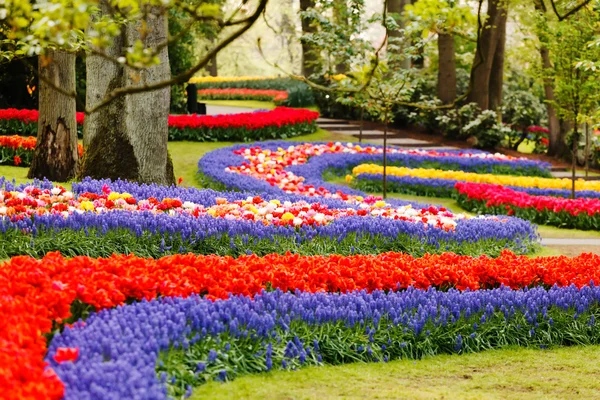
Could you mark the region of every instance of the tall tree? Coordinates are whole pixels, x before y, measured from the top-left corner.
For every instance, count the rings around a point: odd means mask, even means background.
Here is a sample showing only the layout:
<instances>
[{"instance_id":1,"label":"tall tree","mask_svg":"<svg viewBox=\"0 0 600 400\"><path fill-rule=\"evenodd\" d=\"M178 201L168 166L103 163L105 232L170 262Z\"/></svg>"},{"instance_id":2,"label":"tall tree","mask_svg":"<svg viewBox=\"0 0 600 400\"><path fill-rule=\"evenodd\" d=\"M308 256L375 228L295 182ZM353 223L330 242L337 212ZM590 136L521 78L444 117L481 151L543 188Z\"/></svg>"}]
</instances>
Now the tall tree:
<instances>
[{"instance_id":1,"label":"tall tree","mask_svg":"<svg viewBox=\"0 0 600 400\"><path fill-rule=\"evenodd\" d=\"M302 49L302 76L309 77L318 71L318 66L319 60L318 49L305 38L301 39ZM302 14L315 7L315 0L300 0L301 23L303 36L312 34L316 32L315 26L313 24L311 19L303 16Z\"/></svg>"},{"instance_id":2,"label":"tall tree","mask_svg":"<svg viewBox=\"0 0 600 400\"><path fill-rule=\"evenodd\" d=\"M437 92L437 97L445 104L450 104L456 99L457 93L457 82L456 65L455 50L454 35L447 33L440 33L438 36L438 69Z\"/></svg>"},{"instance_id":3,"label":"tall tree","mask_svg":"<svg viewBox=\"0 0 600 400\"><path fill-rule=\"evenodd\" d=\"M172 163L167 151L170 90L169 86L156 90L127 95L116 100L86 118L84 129L84 142L86 150L81 168L80 175L96 178L126 179L141 182L171 184L175 182ZM88 107L94 107L116 89L126 87L147 86L170 79L168 52L166 45L157 54L160 64L139 70L109 62L103 56L91 55L87 58L87 99ZM168 33L166 14L149 12L142 21L123 26L122 33L105 52L117 59L126 48L141 40L146 48L155 48L166 41ZM104 0L100 3L101 15L110 15L109 4Z\"/></svg>"},{"instance_id":4,"label":"tall tree","mask_svg":"<svg viewBox=\"0 0 600 400\"><path fill-rule=\"evenodd\" d=\"M397 67L407 69L411 67L411 58L407 55L400 57L403 51L404 46L401 43L407 40L406 35L404 31L405 27L405 22L403 16L406 6L411 4L412 0L388 0L387 5L387 12L394 18L396 25L396 29L389 29L389 40L387 50L389 52L396 53L398 61Z\"/></svg>"},{"instance_id":5,"label":"tall tree","mask_svg":"<svg viewBox=\"0 0 600 400\"><path fill-rule=\"evenodd\" d=\"M36 147L30 169L28 173L28 178L45 178L55 181L64 182L74 177L77 171L79 157L78 152L76 113L76 99L55 89L61 88L68 92L74 92L76 83L75 66L76 55L67 52L50 50L38 58L39 87L39 107L38 130Z\"/></svg>"},{"instance_id":6,"label":"tall tree","mask_svg":"<svg viewBox=\"0 0 600 400\"><path fill-rule=\"evenodd\" d=\"M508 8L507 0L488 0L487 18L482 24L479 36L479 45L476 52L471 71L470 87L471 89L466 101L477 103L478 107L483 110L489 109L493 106L497 107L501 101L503 69L504 63L504 45L506 24Z\"/></svg>"},{"instance_id":7,"label":"tall tree","mask_svg":"<svg viewBox=\"0 0 600 400\"><path fill-rule=\"evenodd\" d=\"M563 156L567 155L569 150L567 147L564 139L569 129L568 123L560 120L555 109L554 104L556 100L554 93L554 83L550 72L553 68L548 47L547 26L547 11L542 0L534 0L534 6L539 15L538 23L536 29L540 44L539 49L541 58L541 62L544 90L546 101L546 106L548 117L549 141L549 145L547 154L553 156Z\"/></svg>"},{"instance_id":8,"label":"tall tree","mask_svg":"<svg viewBox=\"0 0 600 400\"><path fill-rule=\"evenodd\" d=\"M437 97L445 104L450 104L456 99L457 91L456 59L455 50L455 35L469 36L468 32L474 21L471 7L454 0L420 0L413 4L405 7L405 14L412 24L417 26L424 36L437 34L438 63Z\"/></svg>"},{"instance_id":9,"label":"tall tree","mask_svg":"<svg viewBox=\"0 0 600 400\"><path fill-rule=\"evenodd\" d=\"M506 0L502 0L504 6L500 7L496 22L496 28L498 31L496 48L494 52L491 66L489 84L489 100L488 107L489 109L498 111L502 101L502 96L504 69L506 34L506 26L508 13L508 9L506 5Z\"/></svg>"}]
</instances>

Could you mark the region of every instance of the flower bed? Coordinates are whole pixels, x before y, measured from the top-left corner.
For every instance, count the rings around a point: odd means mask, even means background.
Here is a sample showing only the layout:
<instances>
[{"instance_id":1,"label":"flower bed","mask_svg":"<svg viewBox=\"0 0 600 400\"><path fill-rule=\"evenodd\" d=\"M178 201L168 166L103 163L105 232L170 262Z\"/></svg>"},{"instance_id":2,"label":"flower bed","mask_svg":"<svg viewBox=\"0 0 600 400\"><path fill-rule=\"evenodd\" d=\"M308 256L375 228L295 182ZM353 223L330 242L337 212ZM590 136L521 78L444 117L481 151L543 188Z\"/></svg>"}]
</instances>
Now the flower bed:
<instances>
[{"instance_id":1,"label":"flower bed","mask_svg":"<svg viewBox=\"0 0 600 400\"><path fill-rule=\"evenodd\" d=\"M274 194L291 193L313 197L323 197L347 200L355 196L365 196L362 192L338 185L330 184L323 180L323 174L329 170L343 171L366 160L376 160L382 157L382 148L377 146L362 146L353 144L329 143L307 143L292 145L288 142L268 142L250 146L238 145L209 152L199 162L199 171L204 179L204 185L211 185L219 190L228 189L248 190ZM536 170L540 173L546 172L549 165L505 156L477 151L473 152L410 150L393 148L389 150L388 158L390 162L405 165L450 166L460 165L467 169L476 171L497 169L518 170Z\"/></svg>"},{"instance_id":2,"label":"flower bed","mask_svg":"<svg viewBox=\"0 0 600 400\"><path fill-rule=\"evenodd\" d=\"M568 199L545 196L538 196L516 191L506 187L495 185L458 182L456 186L459 204L466 209L476 212L511 215L538 223L557 226L565 228L571 228L587 230L600 230L600 200L595 198L584 198Z\"/></svg>"},{"instance_id":3,"label":"flower bed","mask_svg":"<svg viewBox=\"0 0 600 400\"><path fill-rule=\"evenodd\" d=\"M226 78L228 77L218 77L210 79L203 78L192 78L189 83L195 83L200 90L207 89L238 89L261 90L272 90L285 91L287 94L287 98L281 100L279 104L291 107L303 107L315 105L315 102L311 88L306 84L297 80L287 78L267 77L245 77L245 79L238 77Z\"/></svg>"},{"instance_id":4,"label":"flower bed","mask_svg":"<svg viewBox=\"0 0 600 400\"><path fill-rule=\"evenodd\" d=\"M526 258L505 252L497 259L461 257L451 254L414 259L404 254L387 253L378 256L326 257L301 257L296 255L230 258L179 255L156 260L117 255L106 259L79 257L68 259L53 253L40 260L19 256L0 266L0 316L5 321L0 330L4 350L0 355L0 387L9 398L84 398L89 394L97 398L129 398L140 388L147 389L148 398L166 398L168 381L170 395L182 395L191 386L214 378L227 379L243 373L324 363L335 364L354 361L379 361L447 352L467 352L515 344L532 346L579 343L597 343L600 289L588 283L599 278L600 256L587 254L575 258L557 257ZM72 322L91 311L111 308L131 300L149 299L161 298L101 312L54 335L45 362L46 344L44 337L64 322ZM517 288L540 284L557 287L547 290L541 287L522 291L504 288L461 292L453 289L445 291L415 289L409 286L426 287L433 286L480 289L501 284ZM321 292L357 290L367 291L328 295ZM169 349L194 357L170 357ZM293 294L262 289L298 290ZM179 295L189 299L169 299ZM196 296L207 293L206 300Z\"/></svg>"},{"instance_id":5,"label":"flower bed","mask_svg":"<svg viewBox=\"0 0 600 400\"><path fill-rule=\"evenodd\" d=\"M283 107L278 107L273 110L224 115L208 116L184 115L179 116L173 115L169 117L169 140L210 141L250 141L292 137L315 132L317 127L315 122L320 113L304 109L294 109Z\"/></svg>"},{"instance_id":6,"label":"flower bed","mask_svg":"<svg viewBox=\"0 0 600 400\"><path fill-rule=\"evenodd\" d=\"M31 165L36 145L36 137L24 137L15 135L13 136L0 136L0 165L9 165L27 167ZM83 147L79 144L78 146L80 158L83 153Z\"/></svg>"},{"instance_id":7,"label":"flower bed","mask_svg":"<svg viewBox=\"0 0 600 400\"><path fill-rule=\"evenodd\" d=\"M489 184L527 188L546 189L570 190L572 186L572 180L565 178L551 178L529 177L519 176L519 177L477 173L458 171L448 171L432 169L397 167L391 166L387 168L387 175L390 177L409 177L429 179L437 179ZM367 174L370 176L379 176L380 181L383 173L383 167L375 164L362 164L352 169L352 174L359 178L363 174ZM575 189L578 191L587 191L600 192L600 182L596 181L587 181L580 179L575 182Z\"/></svg>"},{"instance_id":8,"label":"flower bed","mask_svg":"<svg viewBox=\"0 0 600 400\"><path fill-rule=\"evenodd\" d=\"M7 165L22 166L26 167L31 165L31 160L32 160L36 144L36 137L23 137L16 135L12 136L0 136L0 165Z\"/></svg>"},{"instance_id":9,"label":"flower bed","mask_svg":"<svg viewBox=\"0 0 600 400\"><path fill-rule=\"evenodd\" d=\"M454 251L458 253L475 255L482 254L497 255L505 247L520 253L529 252L536 247L538 239L535 227L520 219L487 217L470 218L433 207L422 209L404 205L391 205L372 197L346 202L330 198L311 198L289 195L276 196L265 194L260 197L255 193L220 193L208 190L169 188L121 182L95 181L88 179L81 183L73 183L74 194L48 183L16 187L6 182L6 191L0 192L0 258L21 254L42 255L55 249L69 255L83 254L101 256L117 252L151 256L184 252L207 254L237 255L252 252L258 254L291 251L305 254L336 253L342 254L363 253L380 253L385 251L400 250L418 255L428 252Z\"/></svg>"},{"instance_id":10,"label":"flower bed","mask_svg":"<svg viewBox=\"0 0 600 400\"><path fill-rule=\"evenodd\" d=\"M282 107L278 107L273 110L225 115L208 116L188 115L169 115L169 140L212 141L249 141L286 138L314 132L317 128L315 123L319 113L303 109L294 109ZM24 136L37 135L37 126L38 112L34 110L25 110L8 109L0 111L0 135L7 135L18 134ZM81 136L84 117L83 113L77 113L78 135Z\"/></svg>"},{"instance_id":11,"label":"flower bed","mask_svg":"<svg viewBox=\"0 0 600 400\"><path fill-rule=\"evenodd\" d=\"M276 104L280 104L286 101L288 97L288 92L283 90L270 90L248 89L231 88L229 89L202 89L198 91L198 99L227 100L246 100L269 101L275 102Z\"/></svg>"},{"instance_id":12,"label":"flower bed","mask_svg":"<svg viewBox=\"0 0 600 400\"><path fill-rule=\"evenodd\" d=\"M497 183L504 182L503 186L512 190L538 196L549 196L570 198L572 194L571 189L555 189L553 188L570 186L571 181L567 179L552 179L528 177L517 177L486 174L479 174L456 171L425 169L415 169L389 166L387 170L387 192L414 194L422 196L445 197L457 197L455 186L457 182L470 181L477 183ZM362 164L351 170L355 176L347 175L346 180L352 187L365 192L382 192L382 178L383 166L372 164ZM576 181L576 198L600 198L600 191L594 190L599 188L597 182Z\"/></svg>"}]
</instances>

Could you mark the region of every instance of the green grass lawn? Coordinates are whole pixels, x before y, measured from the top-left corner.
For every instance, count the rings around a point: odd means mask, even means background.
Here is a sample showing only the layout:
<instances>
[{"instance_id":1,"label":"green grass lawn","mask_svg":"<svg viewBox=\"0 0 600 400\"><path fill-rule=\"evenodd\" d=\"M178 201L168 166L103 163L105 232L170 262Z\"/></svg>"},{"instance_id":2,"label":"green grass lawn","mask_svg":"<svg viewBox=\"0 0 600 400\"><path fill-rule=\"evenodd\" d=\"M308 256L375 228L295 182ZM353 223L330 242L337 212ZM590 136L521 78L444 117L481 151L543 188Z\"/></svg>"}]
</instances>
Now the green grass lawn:
<instances>
[{"instance_id":1,"label":"green grass lawn","mask_svg":"<svg viewBox=\"0 0 600 400\"><path fill-rule=\"evenodd\" d=\"M359 363L340 366L310 367L293 372L280 371L241 377L227 383L212 382L195 389L191 399L418 399L565 399L578 398L585 399L598 398L600 391L600 346L588 346L546 350L511 348L464 355L442 355L419 360L406 360L371 364Z\"/></svg>"}]
</instances>

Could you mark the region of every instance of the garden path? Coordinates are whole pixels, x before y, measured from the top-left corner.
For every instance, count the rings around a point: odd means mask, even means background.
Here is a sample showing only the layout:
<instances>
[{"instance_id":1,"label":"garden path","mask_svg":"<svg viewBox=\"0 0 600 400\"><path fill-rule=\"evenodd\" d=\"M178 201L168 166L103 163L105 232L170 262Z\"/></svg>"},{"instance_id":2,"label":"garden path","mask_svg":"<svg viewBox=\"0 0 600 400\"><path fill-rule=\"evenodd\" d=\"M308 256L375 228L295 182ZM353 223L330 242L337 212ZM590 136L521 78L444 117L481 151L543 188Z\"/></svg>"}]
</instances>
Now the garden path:
<instances>
[{"instance_id":1,"label":"garden path","mask_svg":"<svg viewBox=\"0 0 600 400\"><path fill-rule=\"evenodd\" d=\"M243 107L226 106L222 105L206 104L207 111L207 115L233 114L239 113L252 112L256 110L255 108Z\"/></svg>"}]
</instances>

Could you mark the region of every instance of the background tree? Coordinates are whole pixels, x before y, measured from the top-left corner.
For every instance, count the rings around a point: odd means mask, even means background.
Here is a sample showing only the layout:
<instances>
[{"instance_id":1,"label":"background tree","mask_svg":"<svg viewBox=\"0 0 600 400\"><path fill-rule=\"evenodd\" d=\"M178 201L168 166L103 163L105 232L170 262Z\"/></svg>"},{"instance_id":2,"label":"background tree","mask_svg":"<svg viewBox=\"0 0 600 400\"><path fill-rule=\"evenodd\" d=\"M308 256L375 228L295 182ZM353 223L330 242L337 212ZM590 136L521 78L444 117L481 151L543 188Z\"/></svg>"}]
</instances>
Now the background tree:
<instances>
[{"instance_id":1,"label":"background tree","mask_svg":"<svg viewBox=\"0 0 600 400\"><path fill-rule=\"evenodd\" d=\"M54 87L60 87L67 91L75 91L76 80L75 65L75 54L62 51L51 51L39 58L39 76L45 78L40 81L39 96L39 104L38 131L35 151L28 174L28 178L45 178L55 181L65 182L74 177L77 171L79 157L78 152L76 113L76 103L75 98L57 91Z\"/></svg>"},{"instance_id":2,"label":"background tree","mask_svg":"<svg viewBox=\"0 0 600 400\"><path fill-rule=\"evenodd\" d=\"M409 46L408 42L409 40L405 31L406 26L405 19L403 16L406 6L412 4L415 0L388 0L387 5L387 12L389 16L393 21L394 25L388 24L389 28L389 39L387 50L387 52L394 54L396 56L399 68L407 69L411 67L411 59L406 50L406 46Z\"/></svg>"},{"instance_id":3,"label":"background tree","mask_svg":"<svg viewBox=\"0 0 600 400\"><path fill-rule=\"evenodd\" d=\"M453 103L457 96L457 73L455 39L455 35L468 36L468 32L474 24L475 20L471 7L456 0L420 0L405 7L405 16L422 31L422 35L425 39L432 35L437 35L438 64L437 69L437 97L445 104Z\"/></svg>"},{"instance_id":4,"label":"background tree","mask_svg":"<svg viewBox=\"0 0 600 400\"><path fill-rule=\"evenodd\" d=\"M302 47L302 70L301 74L306 77L309 77L318 71L319 58L318 49L314 44L310 42L308 36L316 32L316 29L310 17L305 14L315 8L315 0L300 0L300 14L302 30L303 35L301 39Z\"/></svg>"},{"instance_id":5,"label":"background tree","mask_svg":"<svg viewBox=\"0 0 600 400\"><path fill-rule=\"evenodd\" d=\"M467 98L467 102L475 102L481 110L497 109L501 103L504 66L504 58L506 35L506 24L508 13L508 0L488 0L487 15L478 28L478 44L471 72L470 85L471 89ZM479 13L480 20L483 18ZM482 0L479 5L481 8Z\"/></svg>"},{"instance_id":6,"label":"background tree","mask_svg":"<svg viewBox=\"0 0 600 400\"><path fill-rule=\"evenodd\" d=\"M600 61L600 53L593 44L596 38L597 28L600 18L599 10L600 2L596 1L568 19L554 25L553 34L549 36L548 47L553 66L552 70L546 70L550 75L546 77L554 80L554 95L555 99L552 103L559 117L571 122L573 129L571 137L572 176L573 180L572 194L574 198L575 172L577 153L579 142L579 125L589 121L600 105L600 83L598 79L597 71L589 67Z\"/></svg>"}]
</instances>

